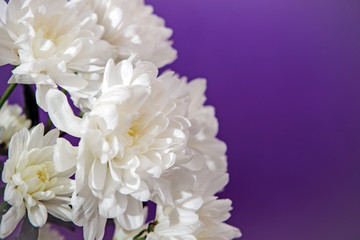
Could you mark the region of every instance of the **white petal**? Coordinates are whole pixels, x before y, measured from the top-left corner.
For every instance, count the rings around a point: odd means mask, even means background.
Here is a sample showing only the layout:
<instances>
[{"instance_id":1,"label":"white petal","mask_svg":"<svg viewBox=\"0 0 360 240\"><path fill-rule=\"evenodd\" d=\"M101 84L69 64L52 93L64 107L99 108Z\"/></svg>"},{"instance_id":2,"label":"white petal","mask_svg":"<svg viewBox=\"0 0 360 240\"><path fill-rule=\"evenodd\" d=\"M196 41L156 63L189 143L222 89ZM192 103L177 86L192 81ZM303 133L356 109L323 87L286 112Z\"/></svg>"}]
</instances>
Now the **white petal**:
<instances>
[{"instance_id":1,"label":"white petal","mask_svg":"<svg viewBox=\"0 0 360 240\"><path fill-rule=\"evenodd\" d=\"M6 14L7 6L7 2L6 4L5 0L0 0L0 20L5 23Z\"/></svg>"},{"instance_id":2,"label":"white petal","mask_svg":"<svg viewBox=\"0 0 360 240\"><path fill-rule=\"evenodd\" d=\"M56 141L59 136L60 133L58 129L54 129L50 130L44 137L43 140L44 146L50 146L55 145Z\"/></svg>"},{"instance_id":3,"label":"white petal","mask_svg":"<svg viewBox=\"0 0 360 240\"><path fill-rule=\"evenodd\" d=\"M77 75L73 73L64 73L56 72L51 74L51 77L57 84L71 93L73 91L79 91L85 88L87 84L87 81L78 75Z\"/></svg>"},{"instance_id":4,"label":"white petal","mask_svg":"<svg viewBox=\"0 0 360 240\"><path fill-rule=\"evenodd\" d=\"M103 239L106 222L107 219L97 214L97 215L89 219L84 226L84 231L83 229L84 235L84 239L87 240L95 240L93 239L99 240Z\"/></svg>"},{"instance_id":5,"label":"white petal","mask_svg":"<svg viewBox=\"0 0 360 240\"><path fill-rule=\"evenodd\" d=\"M48 112L51 119L54 125L61 130L67 132L67 133L76 137L80 137L81 124L82 122L81 118L75 116L69 104L65 95L61 91L53 89L50 89L46 95L46 100Z\"/></svg>"},{"instance_id":6,"label":"white petal","mask_svg":"<svg viewBox=\"0 0 360 240\"><path fill-rule=\"evenodd\" d=\"M59 172L64 172L73 169L74 172L77 161L78 147L73 147L66 139L62 138L58 138L54 150L54 161L55 169Z\"/></svg>"},{"instance_id":7,"label":"white petal","mask_svg":"<svg viewBox=\"0 0 360 240\"><path fill-rule=\"evenodd\" d=\"M149 200L150 198L150 193L149 188L145 182L141 181L141 183L137 191L131 194L131 195L136 199L144 202Z\"/></svg>"},{"instance_id":8,"label":"white petal","mask_svg":"<svg viewBox=\"0 0 360 240\"><path fill-rule=\"evenodd\" d=\"M48 147L41 148L34 150L29 153L28 158L29 159L31 160L31 164L41 164L41 163L49 161L52 162L53 158L53 147L51 146L46 146Z\"/></svg>"},{"instance_id":9,"label":"white petal","mask_svg":"<svg viewBox=\"0 0 360 240\"><path fill-rule=\"evenodd\" d=\"M133 66L130 60L126 60L121 62L116 66L119 71L120 69L120 74L123 84L127 86L131 85L131 82L133 74Z\"/></svg>"},{"instance_id":10,"label":"white petal","mask_svg":"<svg viewBox=\"0 0 360 240\"><path fill-rule=\"evenodd\" d=\"M102 190L104 187L105 181L108 173L108 168L106 163L104 164L97 160L93 162L89 176L89 180L91 188L95 190Z\"/></svg>"},{"instance_id":11,"label":"white petal","mask_svg":"<svg viewBox=\"0 0 360 240\"><path fill-rule=\"evenodd\" d=\"M0 66L7 64L17 64L18 62L18 58L16 54L8 49L0 46L0 53L1 51L0 60Z\"/></svg>"},{"instance_id":12,"label":"white petal","mask_svg":"<svg viewBox=\"0 0 360 240\"><path fill-rule=\"evenodd\" d=\"M115 65L113 59L110 59L107 63L105 68L103 80L103 90L105 90L105 91L109 88L113 86L117 83L117 79Z\"/></svg>"},{"instance_id":13,"label":"white petal","mask_svg":"<svg viewBox=\"0 0 360 240\"><path fill-rule=\"evenodd\" d=\"M108 218L115 218L123 214L127 207L127 196L122 194L118 192L117 192L106 198L103 198L100 203L99 207L99 211L102 216Z\"/></svg>"},{"instance_id":14,"label":"white petal","mask_svg":"<svg viewBox=\"0 0 360 240\"><path fill-rule=\"evenodd\" d=\"M128 204L127 209L124 214L117 218L121 226L125 229L129 231L138 228L143 224L145 213L145 211L143 207L142 202L135 199L129 196L128 200Z\"/></svg>"},{"instance_id":15,"label":"white petal","mask_svg":"<svg viewBox=\"0 0 360 240\"><path fill-rule=\"evenodd\" d=\"M11 234L14 230L18 224L25 214L25 207L22 205L18 207L14 206L9 209L6 214L2 216L2 218L0 228L0 237L3 238L4 238Z\"/></svg>"},{"instance_id":16,"label":"white petal","mask_svg":"<svg viewBox=\"0 0 360 240\"><path fill-rule=\"evenodd\" d=\"M35 126L35 127L30 130L30 138L28 144L28 149L38 148L42 148L43 146L43 141L44 127L43 123L39 123L39 124Z\"/></svg>"},{"instance_id":17,"label":"white petal","mask_svg":"<svg viewBox=\"0 0 360 240\"><path fill-rule=\"evenodd\" d=\"M29 220L33 226L37 227L41 227L46 223L47 217L47 210L43 203L40 202L36 202L38 203L34 206L29 208L28 210L28 214Z\"/></svg>"},{"instance_id":18,"label":"white petal","mask_svg":"<svg viewBox=\"0 0 360 240\"><path fill-rule=\"evenodd\" d=\"M63 220L64 221L71 221L71 209L69 205L63 203L65 202L61 201L59 201L53 200L46 203L46 207L49 213L58 218Z\"/></svg>"},{"instance_id":19,"label":"white petal","mask_svg":"<svg viewBox=\"0 0 360 240\"><path fill-rule=\"evenodd\" d=\"M45 111L47 111L46 105L46 101L45 96L46 98L46 94L50 89L54 89L55 87L54 85L46 84L38 84L36 88L36 100L38 105Z\"/></svg>"},{"instance_id":20,"label":"white petal","mask_svg":"<svg viewBox=\"0 0 360 240\"><path fill-rule=\"evenodd\" d=\"M29 138L29 132L24 127L23 129L16 133L12 138L9 145L9 159L18 159L20 158L19 154L21 153L23 149L26 149L26 145L28 144Z\"/></svg>"}]
</instances>

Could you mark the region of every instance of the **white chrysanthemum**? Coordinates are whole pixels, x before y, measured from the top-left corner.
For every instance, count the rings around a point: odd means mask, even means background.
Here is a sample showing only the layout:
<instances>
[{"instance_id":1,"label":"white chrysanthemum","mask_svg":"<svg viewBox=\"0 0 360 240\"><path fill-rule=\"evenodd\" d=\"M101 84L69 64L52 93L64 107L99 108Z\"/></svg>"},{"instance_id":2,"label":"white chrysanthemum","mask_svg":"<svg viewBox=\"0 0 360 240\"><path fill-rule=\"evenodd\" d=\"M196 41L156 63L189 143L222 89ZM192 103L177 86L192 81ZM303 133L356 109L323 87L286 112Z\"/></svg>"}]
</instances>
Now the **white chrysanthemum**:
<instances>
[{"instance_id":1,"label":"white chrysanthemum","mask_svg":"<svg viewBox=\"0 0 360 240\"><path fill-rule=\"evenodd\" d=\"M164 202L171 201L170 184L166 185L161 178L162 174L177 165L190 160L185 151L191 124L185 117L190 100L189 95L185 88L178 87L182 82L175 77L169 79L157 78L157 69L151 62L141 62L134 66L129 59L116 65L110 60L105 70L102 93L91 111L85 114L82 119L76 118L65 103L65 109L57 104L66 96L55 91L50 91L47 96L49 107L49 113L54 123L58 128L81 138L79 145L79 151L76 178L77 185L72 202L75 223L86 226L84 231L86 239L101 238L106 218L116 218L125 229L130 230L139 227L143 222L144 214L142 201L147 201L155 194L160 194ZM67 122L72 122L71 126ZM64 161L59 159L59 163Z\"/></svg>"},{"instance_id":2,"label":"white chrysanthemum","mask_svg":"<svg viewBox=\"0 0 360 240\"><path fill-rule=\"evenodd\" d=\"M21 114L22 113L22 109L19 105L15 104L9 105L6 101L5 104L1 107L0 112L0 144L4 144L8 146L10 140L13 135L18 131L24 127L29 128L31 124L30 120L26 119L26 116Z\"/></svg>"},{"instance_id":3,"label":"white chrysanthemum","mask_svg":"<svg viewBox=\"0 0 360 240\"><path fill-rule=\"evenodd\" d=\"M217 197L207 197L203 205L197 212L197 213L202 224L203 224L202 229L200 234L196 236L196 239L201 240L230 240L236 238L241 237L240 231L236 228L225 223L224 222L230 217L231 203L230 199L217 199Z\"/></svg>"},{"instance_id":4,"label":"white chrysanthemum","mask_svg":"<svg viewBox=\"0 0 360 240\"><path fill-rule=\"evenodd\" d=\"M146 239L156 240L157 239L165 240L186 239L207 239L216 240L214 239L228 240L242 236L238 229L223 222L230 218L231 201L227 199L223 200L217 200L217 196L212 196L227 183L227 176L225 172L221 174L214 174L207 168L203 168L201 171L193 172L186 168L178 168L165 178L171 183L172 195L174 199L174 205L169 205L158 200L156 219L157 223L154 229L153 233L149 233Z\"/></svg>"},{"instance_id":5,"label":"white chrysanthemum","mask_svg":"<svg viewBox=\"0 0 360 240\"><path fill-rule=\"evenodd\" d=\"M230 217L231 201L227 199L223 200L217 200L217 197L208 197L204 199L200 197L196 197L189 193L184 193L181 198L177 199L175 207L169 206L165 207L160 204L157 206L156 223L153 232L148 233L146 239L151 240L181 240L185 239L198 240L229 240L240 237L241 235L240 231L236 228L225 223L224 222ZM134 236L132 232L130 236Z\"/></svg>"},{"instance_id":6,"label":"white chrysanthemum","mask_svg":"<svg viewBox=\"0 0 360 240\"><path fill-rule=\"evenodd\" d=\"M65 240L65 237L62 235L56 230L51 228L51 224L45 224L44 226L39 229L39 231L38 240Z\"/></svg>"},{"instance_id":7,"label":"white chrysanthemum","mask_svg":"<svg viewBox=\"0 0 360 240\"><path fill-rule=\"evenodd\" d=\"M69 177L73 174L71 171L63 172L56 171L53 160L53 156L55 152L57 138L59 134L59 130L52 130L43 137L44 128L41 123L30 131L24 128L14 135L10 141L9 150L9 158L5 163L2 175L2 179L6 186L4 196L4 200L12 206L2 218L0 228L0 237L6 237L13 231L27 210L29 220L34 226L39 227L43 226L46 222L48 213L69 222L71 216L70 197L73 190L73 181Z\"/></svg>"},{"instance_id":8,"label":"white chrysanthemum","mask_svg":"<svg viewBox=\"0 0 360 240\"><path fill-rule=\"evenodd\" d=\"M65 0L30 0L32 1L23 0L9 1L8 5L4 0L0 0L1 9L0 14L0 65L11 64L17 66L13 71L14 76L8 81L26 84L38 84L37 101L40 106L44 108L43 96L48 89L57 85L65 89L73 96L80 98L94 95L97 89L89 89L88 81L76 74L102 71L111 53L109 44L104 41L100 40L103 30L101 26L96 25L97 17L91 10L76 2L69 2Z\"/></svg>"},{"instance_id":9,"label":"white chrysanthemum","mask_svg":"<svg viewBox=\"0 0 360 240\"><path fill-rule=\"evenodd\" d=\"M83 0L91 5L93 9L98 16L98 23L104 27L104 33L102 38L111 44L114 49L113 53L115 54L114 58L121 60L128 59L132 54L137 54L141 60L150 61L154 63L157 67L161 67L172 62L176 57L176 52L171 46L172 42L168 40L172 34L172 30L164 26L164 20L154 14L151 6L146 6L143 0Z\"/></svg>"},{"instance_id":10,"label":"white chrysanthemum","mask_svg":"<svg viewBox=\"0 0 360 240\"><path fill-rule=\"evenodd\" d=\"M160 204L157 205L156 214L156 219L157 223L153 231L148 234L146 239L151 240L196 240L196 236L199 232L201 225L199 218L196 212L201 206L203 202L202 198L194 196L190 193L186 192L178 192L174 194L175 206L163 206Z\"/></svg>"}]
</instances>

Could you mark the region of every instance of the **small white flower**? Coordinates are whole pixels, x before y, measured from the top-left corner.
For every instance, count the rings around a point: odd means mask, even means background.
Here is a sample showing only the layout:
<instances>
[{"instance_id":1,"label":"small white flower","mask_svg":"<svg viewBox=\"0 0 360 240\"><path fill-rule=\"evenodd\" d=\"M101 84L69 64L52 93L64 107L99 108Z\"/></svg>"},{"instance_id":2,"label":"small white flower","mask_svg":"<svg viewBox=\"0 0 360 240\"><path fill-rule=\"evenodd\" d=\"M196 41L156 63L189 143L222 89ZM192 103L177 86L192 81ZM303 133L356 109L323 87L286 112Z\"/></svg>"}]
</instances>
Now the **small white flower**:
<instances>
[{"instance_id":1,"label":"small white flower","mask_svg":"<svg viewBox=\"0 0 360 240\"><path fill-rule=\"evenodd\" d=\"M217 197L207 197L203 205L197 212L200 220L203 226L200 234L196 236L196 239L201 240L229 240L241 237L240 231L236 228L225 223L224 222L230 217L231 203L230 199L217 199Z\"/></svg>"},{"instance_id":2,"label":"small white flower","mask_svg":"<svg viewBox=\"0 0 360 240\"><path fill-rule=\"evenodd\" d=\"M0 112L0 142L1 144L5 144L7 148L9 143L12 136L18 131L24 127L29 128L31 124L31 121L27 119L25 115L21 114L22 113L22 109L19 105L15 104L9 105L6 101L5 104L1 107Z\"/></svg>"},{"instance_id":3,"label":"small white flower","mask_svg":"<svg viewBox=\"0 0 360 240\"><path fill-rule=\"evenodd\" d=\"M172 172L167 178L171 183L172 195L174 199L174 204L170 205L157 200L156 225L153 232L148 234L146 239L155 240L155 239L166 240L181 239L228 240L242 236L238 229L223 222L230 218L231 201L227 199L223 200L218 200L216 196L208 195L213 193L213 185L223 187L217 182L224 183L220 174L213 174L210 170L205 168L198 172L193 172L185 168L180 168ZM222 175L226 175L224 172Z\"/></svg>"},{"instance_id":4,"label":"small white flower","mask_svg":"<svg viewBox=\"0 0 360 240\"><path fill-rule=\"evenodd\" d=\"M164 26L164 20L154 14L151 6L146 6L143 0L83 0L91 5L98 17L98 24L104 27L104 33L101 39L105 40L113 46L114 58L118 60L128 59L132 54L137 54L141 60L150 61L154 63L157 67L161 67L172 62L176 57L176 52L171 46L172 42L167 39L172 35L172 30Z\"/></svg>"},{"instance_id":5,"label":"small white flower","mask_svg":"<svg viewBox=\"0 0 360 240\"><path fill-rule=\"evenodd\" d=\"M180 240L184 239L203 240L230 240L241 236L240 230L224 222L230 217L231 203L230 199L223 199L219 200L214 196L203 198L190 193L182 192L182 196L176 199L176 206L163 206L160 204L157 205L156 220L156 225L153 231L148 234L146 239L153 240Z\"/></svg>"},{"instance_id":6,"label":"small white flower","mask_svg":"<svg viewBox=\"0 0 360 240\"><path fill-rule=\"evenodd\" d=\"M2 177L3 182L7 184L4 195L4 200L8 202L11 206L8 212L2 217L0 228L0 237L6 237L13 231L25 213L25 208L29 219L33 226L40 227L46 223L48 213L66 221L70 220L71 213L70 202L70 196L73 191L73 181L69 178L73 173L72 171L62 172L56 171L53 160L57 138L59 134L59 130L52 130L43 137L44 128L42 124L39 124L30 131L24 128L14 135L10 141L9 152L9 159L5 162Z\"/></svg>"},{"instance_id":7,"label":"small white flower","mask_svg":"<svg viewBox=\"0 0 360 240\"><path fill-rule=\"evenodd\" d=\"M52 225L50 224L45 224L44 226L39 229L39 231L38 240L65 240L65 237L62 235L56 230L51 228Z\"/></svg>"},{"instance_id":8,"label":"small white flower","mask_svg":"<svg viewBox=\"0 0 360 240\"><path fill-rule=\"evenodd\" d=\"M202 198L194 196L190 193L186 192L177 192L174 196L175 206L164 205L158 204L156 211L156 219L157 223L153 231L148 234L146 239L151 240L192 240L196 240L196 236L200 230L201 224L199 221L199 218L196 212L201 206L203 202Z\"/></svg>"}]
</instances>

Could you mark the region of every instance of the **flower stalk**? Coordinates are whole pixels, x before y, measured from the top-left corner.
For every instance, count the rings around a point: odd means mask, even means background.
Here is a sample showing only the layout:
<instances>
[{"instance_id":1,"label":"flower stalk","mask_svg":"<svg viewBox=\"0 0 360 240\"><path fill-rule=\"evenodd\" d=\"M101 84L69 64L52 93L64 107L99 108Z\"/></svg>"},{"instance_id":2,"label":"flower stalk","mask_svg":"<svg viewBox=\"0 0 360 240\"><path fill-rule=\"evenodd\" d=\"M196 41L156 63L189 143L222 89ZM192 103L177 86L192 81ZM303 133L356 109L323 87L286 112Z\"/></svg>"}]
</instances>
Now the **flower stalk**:
<instances>
[{"instance_id":1,"label":"flower stalk","mask_svg":"<svg viewBox=\"0 0 360 240\"><path fill-rule=\"evenodd\" d=\"M147 229L144 229L138 233L138 234L133 237L133 240L145 240L147 236L148 235L143 236L143 234L153 232L155 227L158 223L158 221L156 220L150 223L149 224Z\"/></svg>"},{"instance_id":2,"label":"flower stalk","mask_svg":"<svg viewBox=\"0 0 360 240\"><path fill-rule=\"evenodd\" d=\"M50 118L49 118L46 124L45 129L45 133L49 132L51 130L52 122Z\"/></svg>"},{"instance_id":3,"label":"flower stalk","mask_svg":"<svg viewBox=\"0 0 360 240\"><path fill-rule=\"evenodd\" d=\"M10 206L7 202L8 201L4 201L4 202L0 204L0 220L1 218L8 210Z\"/></svg>"},{"instance_id":4,"label":"flower stalk","mask_svg":"<svg viewBox=\"0 0 360 240\"><path fill-rule=\"evenodd\" d=\"M0 110L1 108L9 97L17 85L17 83L12 83L14 84L10 84L9 87L8 87L3 95L0 100Z\"/></svg>"}]
</instances>

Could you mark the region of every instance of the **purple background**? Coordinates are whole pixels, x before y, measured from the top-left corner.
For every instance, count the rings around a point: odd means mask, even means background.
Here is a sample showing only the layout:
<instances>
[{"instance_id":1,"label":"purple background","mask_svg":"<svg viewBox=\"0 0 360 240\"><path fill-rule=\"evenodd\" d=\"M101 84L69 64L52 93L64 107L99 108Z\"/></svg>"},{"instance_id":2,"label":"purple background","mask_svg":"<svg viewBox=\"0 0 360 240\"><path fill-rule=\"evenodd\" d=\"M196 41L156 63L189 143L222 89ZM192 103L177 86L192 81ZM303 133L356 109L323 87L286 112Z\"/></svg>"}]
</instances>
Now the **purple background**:
<instances>
[{"instance_id":1,"label":"purple background","mask_svg":"<svg viewBox=\"0 0 360 240\"><path fill-rule=\"evenodd\" d=\"M360 234L360 32L360 0L183 0L179 1L159 0L147 0L155 7L155 12L164 18L168 26L174 29L174 44L180 58L170 67L180 74L193 78L205 76L208 80L208 104L215 105L220 125L220 138L228 143L229 170L231 181L220 197L232 199L234 209L229 223L240 228L243 234L243 240L360 240ZM1 72L5 82L9 68L2 68Z\"/></svg>"},{"instance_id":2,"label":"purple background","mask_svg":"<svg viewBox=\"0 0 360 240\"><path fill-rule=\"evenodd\" d=\"M232 217L229 222L243 230L243 240L360 240L360 42L360 0L183 0L179 1L151 0L156 12L166 20L167 25L174 29L174 45L179 53L179 58L171 67L188 78L204 77L208 79L208 103L215 106L220 124L220 138L228 143L229 170L231 180L222 196L233 199Z\"/></svg>"}]
</instances>

